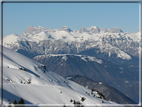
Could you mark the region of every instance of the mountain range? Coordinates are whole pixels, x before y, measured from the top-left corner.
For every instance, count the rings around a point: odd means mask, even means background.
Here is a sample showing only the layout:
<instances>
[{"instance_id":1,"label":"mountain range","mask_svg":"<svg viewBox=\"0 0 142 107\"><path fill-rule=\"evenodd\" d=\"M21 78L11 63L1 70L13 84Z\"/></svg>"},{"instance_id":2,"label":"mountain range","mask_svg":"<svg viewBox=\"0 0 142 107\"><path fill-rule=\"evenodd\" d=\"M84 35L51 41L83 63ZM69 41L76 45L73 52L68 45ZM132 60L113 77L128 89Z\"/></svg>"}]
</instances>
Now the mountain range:
<instances>
[{"instance_id":1,"label":"mountain range","mask_svg":"<svg viewBox=\"0 0 142 107\"><path fill-rule=\"evenodd\" d=\"M115 27L111 29L100 28L96 26L92 26L88 28L81 27L80 30L73 30L65 26L64 26L59 29L44 28L39 26L38 28L30 26L21 35L15 34L7 35L3 37L3 46L4 46L20 53L30 58L34 59L40 56L48 55L53 54L62 54L69 55L66 57L70 57L70 61L68 60L65 62L69 62L67 67L64 66L68 71L65 71L61 65L61 67L57 64L62 64L57 61L59 63L53 63L58 59L54 58L49 59L45 61L49 64L48 60L53 60L49 67L49 69L52 64L60 70L53 70L55 67L51 68L52 70L61 75L64 76L70 75L74 72L75 73L81 74L90 78L87 73L87 70L91 70L89 72L96 73L91 75L93 80L98 79L102 80L107 83L109 82L111 86L116 86L115 83L123 83L121 84L117 84L120 88L116 87L122 92L125 93L125 90L130 89L132 91L130 86L136 86L136 88L138 84L139 66L139 53L142 51L138 50L141 48L139 44L140 40L140 32L131 33L127 32L123 32L120 28ZM90 61L91 57L102 61L104 64L100 64L96 62ZM139 94L137 93L135 99L131 92L131 98L133 97L133 100L137 102L139 101L138 98ZM104 74L108 72L110 78L106 78L108 76ZM80 69L76 66L77 64L80 65ZM61 55L57 57L61 60ZM70 68L72 73L68 73ZM37 61L41 62L39 57ZM84 59L84 61L81 61L80 58ZM70 66L74 65L75 69ZM91 68L87 68L86 66L87 65ZM76 65L74 64L72 62L76 62ZM105 67L104 63L108 66L106 67ZM98 78L103 76L104 78ZM115 80L117 80L113 83L111 83ZM125 86L124 84L130 84ZM78 58L82 55L83 57ZM44 60L48 58L46 58L46 56ZM63 70L61 73L61 69ZM86 71L82 71L85 69Z\"/></svg>"},{"instance_id":2,"label":"mountain range","mask_svg":"<svg viewBox=\"0 0 142 107\"><path fill-rule=\"evenodd\" d=\"M4 46L20 52L21 51L23 51L28 54L28 53L33 54L32 56L38 55L41 54L55 53L55 54L59 53L78 54L82 54L86 52L92 51L93 52L89 54L97 55L101 53L105 55L105 57L109 57L112 56L116 58L124 59L128 60L132 59L130 55L139 57L139 32L135 33L123 33L119 28L115 28L109 29L113 32L109 32L101 33L103 32L95 33L91 30L99 29L96 27L92 26L88 28L84 32L80 32L83 30L78 31L69 29L68 27L60 27L62 28L58 30L56 29L49 29L40 27L38 28L31 26L27 28L27 29L24 33L20 35L14 34L4 36L3 40Z\"/></svg>"}]
</instances>

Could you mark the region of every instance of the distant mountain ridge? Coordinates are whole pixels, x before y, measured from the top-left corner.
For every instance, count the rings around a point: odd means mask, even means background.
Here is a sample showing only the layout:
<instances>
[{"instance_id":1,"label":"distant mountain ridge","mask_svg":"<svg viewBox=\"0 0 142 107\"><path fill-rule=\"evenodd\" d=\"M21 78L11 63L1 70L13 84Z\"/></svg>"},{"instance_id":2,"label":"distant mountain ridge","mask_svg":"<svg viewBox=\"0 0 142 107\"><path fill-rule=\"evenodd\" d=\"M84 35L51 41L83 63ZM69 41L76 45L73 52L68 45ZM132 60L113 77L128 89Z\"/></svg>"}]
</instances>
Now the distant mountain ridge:
<instances>
[{"instance_id":1,"label":"distant mountain ridge","mask_svg":"<svg viewBox=\"0 0 142 107\"><path fill-rule=\"evenodd\" d=\"M65 77L69 80L71 80L81 85L83 85L83 86L88 88L89 89L93 89L98 91L104 95L107 100L116 102L120 104L136 104L136 102L135 102L128 97L124 95L124 94L120 92L116 89L110 86L103 82L99 81L94 81L91 79L84 76L78 75L72 75Z\"/></svg>"},{"instance_id":2,"label":"distant mountain ridge","mask_svg":"<svg viewBox=\"0 0 142 107\"><path fill-rule=\"evenodd\" d=\"M31 58L37 55L46 54L63 54L61 53L70 54L85 54L87 55L92 51L89 55L94 56L99 56L99 54L102 54L103 58L107 57L108 58L119 58L123 60L128 60L132 59L132 55L138 57L139 55L139 40L140 42L139 36L139 32L135 33L124 33L121 29L117 28L113 28L109 30L105 29L101 29L95 26L92 26L86 29L82 27L79 31L75 30L72 30L66 26L62 27L58 30L59 29L52 29L40 27L37 28L32 26L29 26L26 31L22 34L21 35L13 34L5 36L4 36L3 40L4 46L19 52L22 53L31 54Z\"/></svg>"},{"instance_id":3,"label":"distant mountain ridge","mask_svg":"<svg viewBox=\"0 0 142 107\"><path fill-rule=\"evenodd\" d=\"M86 29L83 27L80 28L79 32L81 33L85 32L96 33L100 33L102 32L107 33L105 32L114 33L122 33L123 31L119 28L115 27L110 29L100 28L96 26L92 26L90 27L89 27ZM33 26L29 26L25 32L24 31L25 35L27 33L31 33L35 31L36 31L40 32L46 30L50 30L48 29L50 28L44 28L40 26L37 28ZM59 31L64 31L71 32L76 31L78 30L73 30L67 27L68 26L64 26L60 28ZM51 31L56 31L59 29L50 29Z\"/></svg>"}]
</instances>

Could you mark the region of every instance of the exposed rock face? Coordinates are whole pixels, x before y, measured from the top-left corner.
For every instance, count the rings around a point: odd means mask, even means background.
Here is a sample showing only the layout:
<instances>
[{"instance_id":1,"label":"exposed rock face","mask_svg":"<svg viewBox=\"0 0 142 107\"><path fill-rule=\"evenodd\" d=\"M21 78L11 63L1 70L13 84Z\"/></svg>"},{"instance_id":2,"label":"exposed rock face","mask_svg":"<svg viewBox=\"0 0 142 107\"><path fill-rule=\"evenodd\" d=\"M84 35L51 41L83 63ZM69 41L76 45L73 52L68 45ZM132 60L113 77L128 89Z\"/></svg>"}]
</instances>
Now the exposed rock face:
<instances>
[{"instance_id":1,"label":"exposed rock face","mask_svg":"<svg viewBox=\"0 0 142 107\"><path fill-rule=\"evenodd\" d=\"M81 27L79 31L81 33L86 32L86 29L83 27Z\"/></svg>"},{"instance_id":2,"label":"exposed rock face","mask_svg":"<svg viewBox=\"0 0 142 107\"><path fill-rule=\"evenodd\" d=\"M105 28L100 28L96 26L92 26L86 29L83 27L80 28L79 33L88 32L96 34L99 33L105 33L107 32L112 33L122 33L123 31L119 28L115 28L117 27L112 28L109 30L108 30ZM49 30L48 28L44 28L40 26L38 28L31 26L30 26L25 30L24 34L31 33L29 34L33 34L35 33L33 32L38 33L45 30ZM66 26L64 26L60 28L59 31L64 31L70 32L74 31L72 30ZM50 29L50 30L54 32L58 30L56 29Z\"/></svg>"},{"instance_id":3,"label":"exposed rock face","mask_svg":"<svg viewBox=\"0 0 142 107\"><path fill-rule=\"evenodd\" d=\"M100 29L99 28L95 26L92 26L86 29L87 30L92 33L99 33L100 31Z\"/></svg>"},{"instance_id":4,"label":"exposed rock face","mask_svg":"<svg viewBox=\"0 0 142 107\"><path fill-rule=\"evenodd\" d=\"M116 42L115 43L116 39L110 39L108 37L107 41L111 42L109 44L115 45L113 47L110 45L100 44L100 45L95 41L86 41L81 43L77 42L74 42L68 43L58 40L53 41L51 40L45 40L41 41L38 43L30 41L19 41L16 43L20 45L9 45L7 44L6 46L23 54L29 57L33 57L37 55L46 54L79 54L92 56L96 56L99 58L109 61L111 61L118 64L127 64L121 61L125 60L129 60L133 62L135 63L133 64L138 64L133 61L132 56L139 56L138 49L139 44L132 41L131 44L129 41L129 45L126 44L128 44L127 40L122 40L124 42L121 42L121 40L122 39L117 39L117 41L120 41L120 42ZM52 39L54 38L50 35L48 35L48 38ZM106 41L105 39L107 38L104 38L104 41ZM92 44L94 44L93 48L92 45ZM95 45L96 43L96 47ZM117 61L116 59L117 57ZM128 53L130 54L127 54Z\"/></svg>"},{"instance_id":5,"label":"exposed rock face","mask_svg":"<svg viewBox=\"0 0 142 107\"><path fill-rule=\"evenodd\" d=\"M60 28L59 31L64 31L71 32L72 30L66 26L64 26Z\"/></svg>"},{"instance_id":6,"label":"exposed rock face","mask_svg":"<svg viewBox=\"0 0 142 107\"><path fill-rule=\"evenodd\" d=\"M23 36L28 35L29 34L34 35L43 31L43 32L47 30L48 30L48 28L44 28L40 26L38 28L31 26L27 27L27 28L22 35Z\"/></svg>"},{"instance_id":7,"label":"exposed rock face","mask_svg":"<svg viewBox=\"0 0 142 107\"><path fill-rule=\"evenodd\" d=\"M115 27L113 28L112 28L108 31L111 33L119 33L124 32L120 29Z\"/></svg>"},{"instance_id":8,"label":"exposed rock face","mask_svg":"<svg viewBox=\"0 0 142 107\"><path fill-rule=\"evenodd\" d=\"M108 30L104 28L101 29L95 26L92 26L86 29L86 30L90 32L91 33L107 33L105 32L114 33L122 33L123 31L119 28L115 28L117 27L112 28L109 30Z\"/></svg>"},{"instance_id":9,"label":"exposed rock face","mask_svg":"<svg viewBox=\"0 0 142 107\"><path fill-rule=\"evenodd\" d=\"M25 33L31 33L37 30L36 29L36 28L32 26L29 26L25 31Z\"/></svg>"}]
</instances>

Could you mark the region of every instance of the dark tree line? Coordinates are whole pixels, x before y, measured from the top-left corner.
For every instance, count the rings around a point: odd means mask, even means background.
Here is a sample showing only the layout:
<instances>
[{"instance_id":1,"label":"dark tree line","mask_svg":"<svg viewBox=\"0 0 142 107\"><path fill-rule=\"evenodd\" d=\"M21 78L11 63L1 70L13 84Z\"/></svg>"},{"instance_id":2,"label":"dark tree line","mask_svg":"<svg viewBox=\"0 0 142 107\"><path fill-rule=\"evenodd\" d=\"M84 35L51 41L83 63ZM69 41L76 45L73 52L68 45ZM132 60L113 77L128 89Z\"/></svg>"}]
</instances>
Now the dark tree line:
<instances>
[{"instance_id":1,"label":"dark tree line","mask_svg":"<svg viewBox=\"0 0 142 107\"><path fill-rule=\"evenodd\" d=\"M23 99L21 98L18 103L15 99L13 103L15 106L16 107L25 107L24 103L25 105L25 103ZM17 105L21 104L20 105L20 106Z\"/></svg>"}]
</instances>

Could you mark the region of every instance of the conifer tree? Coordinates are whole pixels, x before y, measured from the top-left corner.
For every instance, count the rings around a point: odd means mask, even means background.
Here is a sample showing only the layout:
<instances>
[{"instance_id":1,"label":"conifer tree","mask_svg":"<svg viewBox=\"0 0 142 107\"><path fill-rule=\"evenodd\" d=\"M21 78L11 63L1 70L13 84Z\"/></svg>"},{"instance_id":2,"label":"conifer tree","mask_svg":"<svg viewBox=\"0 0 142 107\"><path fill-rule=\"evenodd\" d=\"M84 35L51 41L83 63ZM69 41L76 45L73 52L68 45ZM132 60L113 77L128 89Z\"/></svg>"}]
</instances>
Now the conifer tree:
<instances>
[{"instance_id":1,"label":"conifer tree","mask_svg":"<svg viewBox=\"0 0 142 107\"><path fill-rule=\"evenodd\" d=\"M21 103L24 104L25 104L23 99L21 97Z\"/></svg>"},{"instance_id":2,"label":"conifer tree","mask_svg":"<svg viewBox=\"0 0 142 107\"><path fill-rule=\"evenodd\" d=\"M13 103L15 106L16 107L18 106L16 106L17 104L16 98Z\"/></svg>"},{"instance_id":3,"label":"conifer tree","mask_svg":"<svg viewBox=\"0 0 142 107\"><path fill-rule=\"evenodd\" d=\"M17 104L17 102L18 101L14 100L13 104Z\"/></svg>"},{"instance_id":4,"label":"conifer tree","mask_svg":"<svg viewBox=\"0 0 142 107\"><path fill-rule=\"evenodd\" d=\"M18 104L22 104L23 105L19 107L25 107L25 105L23 104L25 104L23 99L21 98L19 102L18 103Z\"/></svg>"},{"instance_id":5,"label":"conifer tree","mask_svg":"<svg viewBox=\"0 0 142 107\"><path fill-rule=\"evenodd\" d=\"M17 103L20 104L21 104L21 100Z\"/></svg>"}]
</instances>

